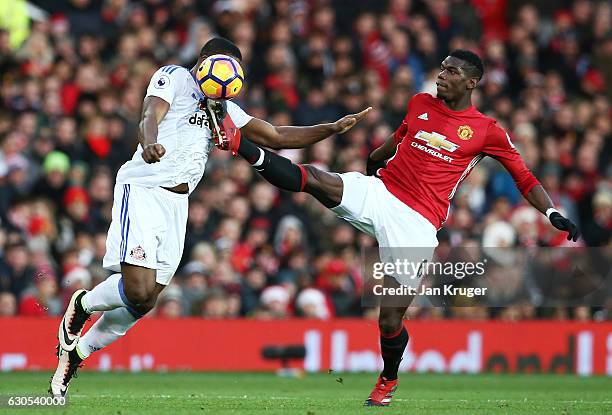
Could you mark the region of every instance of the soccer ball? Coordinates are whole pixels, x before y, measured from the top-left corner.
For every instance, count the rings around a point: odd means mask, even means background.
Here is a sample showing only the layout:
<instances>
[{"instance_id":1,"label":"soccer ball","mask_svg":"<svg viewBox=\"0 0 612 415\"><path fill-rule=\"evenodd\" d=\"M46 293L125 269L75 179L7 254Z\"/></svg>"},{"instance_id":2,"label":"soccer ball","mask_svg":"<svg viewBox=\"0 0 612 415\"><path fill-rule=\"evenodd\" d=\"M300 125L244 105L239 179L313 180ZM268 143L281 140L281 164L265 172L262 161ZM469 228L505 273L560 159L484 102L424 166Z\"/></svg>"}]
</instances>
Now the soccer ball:
<instances>
[{"instance_id":1,"label":"soccer ball","mask_svg":"<svg viewBox=\"0 0 612 415\"><path fill-rule=\"evenodd\" d=\"M233 58L229 56L220 54L216 54L205 59L197 69L196 78L199 85L202 91L208 98L215 99L231 99L238 95L242 88L244 81L244 73L239 63Z\"/></svg>"}]
</instances>

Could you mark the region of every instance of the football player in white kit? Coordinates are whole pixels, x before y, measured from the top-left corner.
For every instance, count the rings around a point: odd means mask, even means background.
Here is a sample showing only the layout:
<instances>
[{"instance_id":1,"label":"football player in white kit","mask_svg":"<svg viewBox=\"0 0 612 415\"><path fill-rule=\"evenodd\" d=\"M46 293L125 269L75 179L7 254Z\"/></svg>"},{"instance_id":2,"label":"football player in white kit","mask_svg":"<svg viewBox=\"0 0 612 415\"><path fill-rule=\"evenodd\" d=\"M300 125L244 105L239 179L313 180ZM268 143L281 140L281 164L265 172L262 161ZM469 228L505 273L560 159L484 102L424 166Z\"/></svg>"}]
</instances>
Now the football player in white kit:
<instances>
[{"instance_id":1,"label":"football player in white kit","mask_svg":"<svg viewBox=\"0 0 612 415\"><path fill-rule=\"evenodd\" d=\"M73 294L59 328L58 367L51 380L50 392L54 395L65 395L70 381L82 363L92 352L102 349L121 337L144 315L153 308L159 294L169 283L179 264L183 251L188 209L188 197L202 178L209 153L215 145L209 123L212 117L195 77L196 70L205 58L214 54L225 54L241 61L241 51L229 40L215 37L203 46L197 63L191 70L175 65L164 66L155 73L150 81L144 101L139 138L140 144L132 158L121 167L117 175L112 212L112 220L108 234L103 266L116 272L90 291L78 290ZM338 133L343 133L365 117L369 109L358 114L348 115L335 122L306 127L276 127L262 120L249 116L237 104L227 101L226 106L226 117L255 143L272 148L301 148ZM84 325L92 313L100 310L103 314L84 335L80 337Z\"/></svg>"}]
</instances>

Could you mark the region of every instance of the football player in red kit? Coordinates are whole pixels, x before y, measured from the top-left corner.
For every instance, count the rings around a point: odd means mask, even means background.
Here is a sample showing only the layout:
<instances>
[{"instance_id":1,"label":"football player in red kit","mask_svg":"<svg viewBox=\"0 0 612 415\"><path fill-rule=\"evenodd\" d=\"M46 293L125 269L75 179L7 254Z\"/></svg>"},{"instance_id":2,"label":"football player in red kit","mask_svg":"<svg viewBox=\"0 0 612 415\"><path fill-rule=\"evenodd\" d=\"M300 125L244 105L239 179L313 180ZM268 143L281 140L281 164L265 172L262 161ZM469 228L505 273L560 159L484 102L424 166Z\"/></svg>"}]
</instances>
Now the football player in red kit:
<instances>
[{"instance_id":1,"label":"football player in red kit","mask_svg":"<svg viewBox=\"0 0 612 415\"><path fill-rule=\"evenodd\" d=\"M368 156L367 176L354 172L339 174L322 171L311 165L299 165L257 146L246 139L229 134L225 146L242 155L269 182L285 190L308 192L341 217L377 239L382 252L385 247L415 247L427 249L430 259L437 244L436 233L447 218L451 200L460 184L483 157L490 156L498 160L509 171L522 195L537 209L548 217L553 226L568 233L567 238L576 241L579 234L577 226L557 211L545 190L525 165L507 133L493 119L482 114L471 104L471 95L483 74L483 64L476 54L463 50L455 50L442 62L437 80L437 97L425 93L417 94L409 101L407 113L401 125L387 141ZM364 404L368 406L388 406L396 389L399 365L408 341L408 334L403 324L403 318L407 307L387 306L383 303L379 317L381 354L385 366L373 390ZM415 283L397 276L385 277L384 286L410 285ZM411 298L403 303L410 304Z\"/></svg>"}]
</instances>

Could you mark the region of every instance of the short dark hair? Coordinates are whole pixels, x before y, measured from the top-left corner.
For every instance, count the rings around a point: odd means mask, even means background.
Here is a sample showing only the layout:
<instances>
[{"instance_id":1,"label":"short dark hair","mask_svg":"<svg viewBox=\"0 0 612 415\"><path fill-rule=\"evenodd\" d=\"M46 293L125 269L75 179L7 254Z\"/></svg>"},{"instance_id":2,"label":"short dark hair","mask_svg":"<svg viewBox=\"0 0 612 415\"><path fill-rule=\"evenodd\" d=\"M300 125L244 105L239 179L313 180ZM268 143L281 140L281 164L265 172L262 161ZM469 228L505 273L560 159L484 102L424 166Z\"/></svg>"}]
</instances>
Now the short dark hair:
<instances>
[{"instance_id":1,"label":"short dark hair","mask_svg":"<svg viewBox=\"0 0 612 415\"><path fill-rule=\"evenodd\" d=\"M449 55L450 56L460 59L469 64L464 68L469 76L478 78L479 80L482 78L484 71L484 67L482 61L478 55L470 51L461 49L457 49L452 51Z\"/></svg>"},{"instance_id":2,"label":"short dark hair","mask_svg":"<svg viewBox=\"0 0 612 415\"><path fill-rule=\"evenodd\" d=\"M200 52L200 57L205 56L210 56L216 54L225 54L242 60L242 55L239 48L231 41L225 38L221 37L216 37L208 41L202 48Z\"/></svg>"}]
</instances>

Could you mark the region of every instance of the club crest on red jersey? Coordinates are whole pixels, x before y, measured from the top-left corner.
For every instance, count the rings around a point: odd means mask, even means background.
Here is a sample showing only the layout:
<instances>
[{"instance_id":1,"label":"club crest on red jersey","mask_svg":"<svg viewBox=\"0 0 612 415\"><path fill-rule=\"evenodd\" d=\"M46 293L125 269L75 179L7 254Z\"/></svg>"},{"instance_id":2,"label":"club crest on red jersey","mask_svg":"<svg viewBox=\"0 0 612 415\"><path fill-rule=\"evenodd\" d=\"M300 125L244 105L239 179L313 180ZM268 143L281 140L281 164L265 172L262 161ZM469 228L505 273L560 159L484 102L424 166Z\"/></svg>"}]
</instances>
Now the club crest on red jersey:
<instances>
[{"instance_id":1,"label":"club crest on red jersey","mask_svg":"<svg viewBox=\"0 0 612 415\"><path fill-rule=\"evenodd\" d=\"M473 136L473 132L472 128L468 125L461 125L463 126L459 126L457 131L458 137L462 140L466 141L471 139Z\"/></svg>"}]
</instances>

